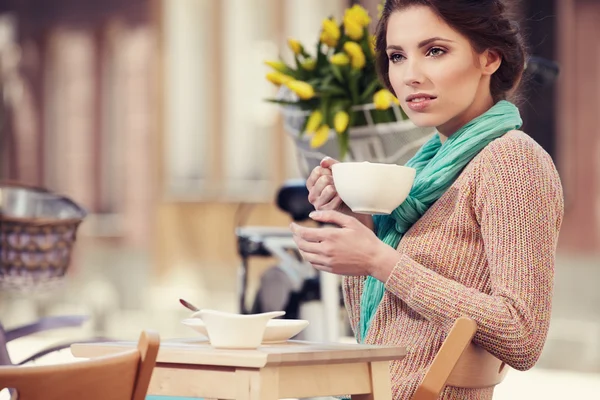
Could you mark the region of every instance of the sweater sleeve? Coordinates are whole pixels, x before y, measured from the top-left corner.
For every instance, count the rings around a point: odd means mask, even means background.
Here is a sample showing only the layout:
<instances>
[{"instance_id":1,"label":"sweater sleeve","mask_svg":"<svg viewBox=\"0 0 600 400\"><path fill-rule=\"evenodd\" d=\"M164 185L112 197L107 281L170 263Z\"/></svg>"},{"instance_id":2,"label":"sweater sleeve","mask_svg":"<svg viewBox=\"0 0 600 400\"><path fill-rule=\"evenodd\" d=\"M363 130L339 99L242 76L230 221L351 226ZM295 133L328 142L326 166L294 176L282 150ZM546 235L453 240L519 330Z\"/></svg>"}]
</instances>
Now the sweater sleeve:
<instances>
[{"instance_id":1,"label":"sweater sleeve","mask_svg":"<svg viewBox=\"0 0 600 400\"><path fill-rule=\"evenodd\" d=\"M344 302L349 318L349 323L356 338L357 328L360 318L360 297L366 276L343 276L342 279Z\"/></svg>"},{"instance_id":2,"label":"sweater sleeve","mask_svg":"<svg viewBox=\"0 0 600 400\"><path fill-rule=\"evenodd\" d=\"M478 328L474 341L517 370L527 370L537 362L546 339L550 319L556 245L563 214L563 201L561 183L550 157L533 141L518 138L504 141L500 144L492 143L482 152L473 204L474 212L479 223L489 269L490 293L484 293L447 278L403 255L386 282L386 289L400 298L427 319L449 330L455 319L462 316L468 316L476 321Z\"/></svg>"}]
</instances>

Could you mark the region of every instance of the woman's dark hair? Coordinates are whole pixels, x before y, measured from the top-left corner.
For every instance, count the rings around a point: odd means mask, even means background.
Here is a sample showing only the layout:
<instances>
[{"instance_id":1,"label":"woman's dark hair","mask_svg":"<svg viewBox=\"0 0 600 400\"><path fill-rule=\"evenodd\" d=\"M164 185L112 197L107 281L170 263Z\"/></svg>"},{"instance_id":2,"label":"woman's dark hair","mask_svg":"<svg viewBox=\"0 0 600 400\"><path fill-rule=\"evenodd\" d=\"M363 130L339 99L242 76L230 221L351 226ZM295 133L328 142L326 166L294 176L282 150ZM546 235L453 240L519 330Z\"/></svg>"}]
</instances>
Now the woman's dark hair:
<instances>
[{"instance_id":1,"label":"woman's dark hair","mask_svg":"<svg viewBox=\"0 0 600 400\"><path fill-rule=\"evenodd\" d=\"M451 27L469 39L470 43L476 51L480 53L488 49L496 51L500 54L502 61L500 67L491 77L490 89L494 102L509 98L520 82L524 71L527 54L526 47L517 22L510 17L506 5L500 0L386 0L376 33L376 66L380 79L389 90L394 92L389 79L389 61L386 52L387 45L386 40L387 27L390 16L393 12L412 6L427 6Z\"/></svg>"}]
</instances>

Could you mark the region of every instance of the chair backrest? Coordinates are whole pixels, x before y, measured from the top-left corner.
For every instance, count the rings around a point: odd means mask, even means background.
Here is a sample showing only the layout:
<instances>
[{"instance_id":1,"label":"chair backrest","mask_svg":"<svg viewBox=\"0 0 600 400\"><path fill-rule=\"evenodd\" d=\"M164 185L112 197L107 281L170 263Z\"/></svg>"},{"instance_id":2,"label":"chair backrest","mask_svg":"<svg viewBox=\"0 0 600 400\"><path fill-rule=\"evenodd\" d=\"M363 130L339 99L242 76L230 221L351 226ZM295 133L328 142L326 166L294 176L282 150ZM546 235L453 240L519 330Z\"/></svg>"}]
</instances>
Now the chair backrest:
<instances>
[{"instance_id":1,"label":"chair backrest","mask_svg":"<svg viewBox=\"0 0 600 400\"><path fill-rule=\"evenodd\" d=\"M158 351L160 339L156 332L144 331L140 337L137 348L117 354L64 364L37 366L8 366L0 367L0 389L8 388L17 390L19 400L52 400L75 399L98 400L144 400L146 395Z\"/></svg>"},{"instance_id":2,"label":"chair backrest","mask_svg":"<svg viewBox=\"0 0 600 400\"><path fill-rule=\"evenodd\" d=\"M6 332L1 322L0 323L0 366L5 365L12 365L12 361L8 352L8 349L7 344L9 340L6 336Z\"/></svg>"},{"instance_id":3,"label":"chair backrest","mask_svg":"<svg viewBox=\"0 0 600 400\"><path fill-rule=\"evenodd\" d=\"M413 396L411 400L433 400L437 399L445 386L451 386L465 388L481 388L492 387L502 382L509 368L506 364L482 348L472 343L477 327L476 322L469 318L464 317L457 319Z\"/></svg>"}]
</instances>

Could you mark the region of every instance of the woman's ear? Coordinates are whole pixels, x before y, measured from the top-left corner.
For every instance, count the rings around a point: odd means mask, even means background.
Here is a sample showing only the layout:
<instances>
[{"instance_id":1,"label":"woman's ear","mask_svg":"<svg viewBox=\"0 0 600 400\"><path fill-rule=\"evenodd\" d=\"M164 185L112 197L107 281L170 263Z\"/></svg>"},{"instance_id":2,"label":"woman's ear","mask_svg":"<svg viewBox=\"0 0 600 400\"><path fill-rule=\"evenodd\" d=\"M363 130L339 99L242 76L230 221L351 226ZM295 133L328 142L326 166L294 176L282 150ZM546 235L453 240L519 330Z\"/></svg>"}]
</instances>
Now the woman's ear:
<instances>
[{"instance_id":1,"label":"woman's ear","mask_svg":"<svg viewBox=\"0 0 600 400\"><path fill-rule=\"evenodd\" d=\"M486 75L491 75L497 71L501 64L502 58L500 54L495 50L488 49L483 52L480 56L480 62L481 68L485 76Z\"/></svg>"}]
</instances>

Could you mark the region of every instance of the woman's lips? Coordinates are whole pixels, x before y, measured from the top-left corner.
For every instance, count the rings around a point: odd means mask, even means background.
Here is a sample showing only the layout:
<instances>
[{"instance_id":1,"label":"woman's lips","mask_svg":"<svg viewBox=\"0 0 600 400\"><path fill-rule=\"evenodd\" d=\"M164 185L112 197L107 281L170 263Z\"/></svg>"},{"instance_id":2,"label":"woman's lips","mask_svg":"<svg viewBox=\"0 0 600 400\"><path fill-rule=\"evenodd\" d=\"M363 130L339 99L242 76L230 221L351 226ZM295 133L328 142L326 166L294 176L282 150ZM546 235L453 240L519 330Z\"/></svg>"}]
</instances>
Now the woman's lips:
<instances>
[{"instance_id":1,"label":"woman's lips","mask_svg":"<svg viewBox=\"0 0 600 400\"><path fill-rule=\"evenodd\" d=\"M435 97L427 96L420 96L418 97L409 97L406 103L409 108L413 111L418 112L422 112L429 108L436 99Z\"/></svg>"}]
</instances>

